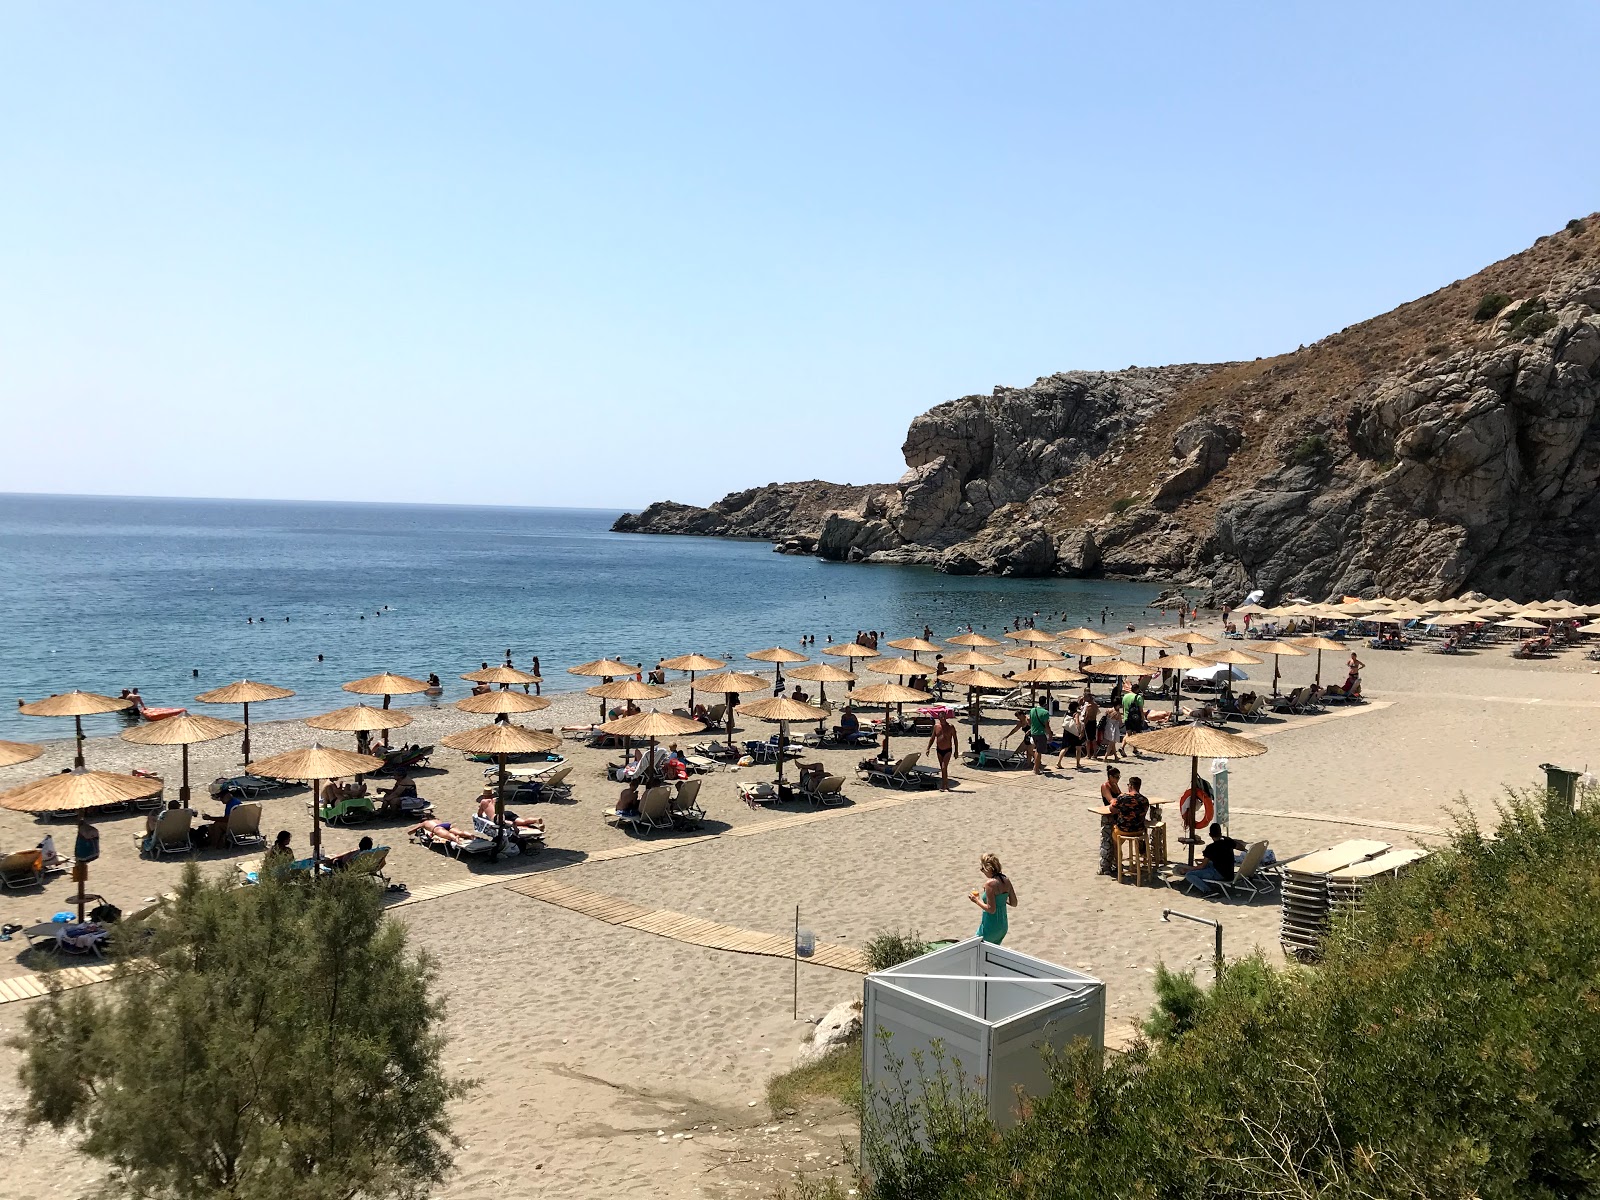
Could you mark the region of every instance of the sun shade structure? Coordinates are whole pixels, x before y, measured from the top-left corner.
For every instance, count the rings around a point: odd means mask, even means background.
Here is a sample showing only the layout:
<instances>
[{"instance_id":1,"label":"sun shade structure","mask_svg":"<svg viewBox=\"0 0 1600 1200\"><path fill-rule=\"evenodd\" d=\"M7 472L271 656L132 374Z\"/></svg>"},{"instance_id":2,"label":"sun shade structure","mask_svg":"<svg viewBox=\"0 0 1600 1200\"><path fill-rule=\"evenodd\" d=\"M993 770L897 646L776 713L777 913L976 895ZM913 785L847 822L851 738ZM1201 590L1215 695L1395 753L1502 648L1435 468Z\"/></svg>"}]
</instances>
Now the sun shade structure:
<instances>
[{"instance_id":1,"label":"sun shade structure","mask_svg":"<svg viewBox=\"0 0 1600 1200\"><path fill-rule=\"evenodd\" d=\"M501 665L462 674L460 678L468 682L507 686L518 685L529 685L542 682L542 676L521 671L509 665Z\"/></svg>"},{"instance_id":2,"label":"sun shade structure","mask_svg":"<svg viewBox=\"0 0 1600 1200\"><path fill-rule=\"evenodd\" d=\"M944 639L949 644L963 646L971 648L1002 646L1004 642L973 632L969 632Z\"/></svg>"},{"instance_id":3,"label":"sun shade structure","mask_svg":"<svg viewBox=\"0 0 1600 1200\"><path fill-rule=\"evenodd\" d=\"M774 664L774 679L775 683L781 676L781 664L807 661L807 657L783 647L772 647L747 653L746 658L753 661L770 662Z\"/></svg>"},{"instance_id":4,"label":"sun shade structure","mask_svg":"<svg viewBox=\"0 0 1600 1200\"><path fill-rule=\"evenodd\" d=\"M75 690L66 693L54 694L41 700L20 705L18 710L22 715L48 717L73 717L75 721L75 747L74 766L81 769L84 765L83 746L85 741L81 720L84 715L95 715L132 708L134 703L131 699L114 698L94 693Z\"/></svg>"},{"instance_id":5,"label":"sun shade structure","mask_svg":"<svg viewBox=\"0 0 1600 1200\"><path fill-rule=\"evenodd\" d=\"M382 709L363 704L358 704L306 719L305 724L318 730L348 732L367 732L403 727L412 723L413 717L401 711Z\"/></svg>"},{"instance_id":6,"label":"sun shade structure","mask_svg":"<svg viewBox=\"0 0 1600 1200\"><path fill-rule=\"evenodd\" d=\"M27 743L0 741L0 767L16 765L36 759L43 754L43 747Z\"/></svg>"},{"instance_id":7,"label":"sun shade structure","mask_svg":"<svg viewBox=\"0 0 1600 1200\"><path fill-rule=\"evenodd\" d=\"M819 683L820 700L826 701L826 684L830 682L837 683L853 684L855 677L853 673L830 663L820 663L794 668L790 673L790 678Z\"/></svg>"},{"instance_id":8,"label":"sun shade structure","mask_svg":"<svg viewBox=\"0 0 1600 1200\"><path fill-rule=\"evenodd\" d=\"M780 723L780 743L783 724L792 721L816 721L820 724L828 715L827 710L785 697L773 697L738 706L740 713L763 720ZM777 785L782 786L786 746L780 744L776 760Z\"/></svg>"},{"instance_id":9,"label":"sun shade structure","mask_svg":"<svg viewBox=\"0 0 1600 1200\"><path fill-rule=\"evenodd\" d=\"M606 720L606 700L636 701L641 700L656 700L666 698L671 695L670 689L662 686L644 683L630 677L598 685L585 689L586 694L600 698L600 721Z\"/></svg>"},{"instance_id":10,"label":"sun shade structure","mask_svg":"<svg viewBox=\"0 0 1600 1200\"><path fill-rule=\"evenodd\" d=\"M441 739L441 744L471 754L486 754L494 756L497 764L496 802L495 806L496 846L492 853L497 858L505 840L504 801L507 756L511 754L549 752L561 744L560 738L552 733L530 730L512 724L499 722L450 735Z\"/></svg>"},{"instance_id":11,"label":"sun shade structure","mask_svg":"<svg viewBox=\"0 0 1600 1200\"><path fill-rule=\"evenodd\" d=\"M1188 669L1203 668L1214 665L1208 661L1183 654L1166 654L1145 665L1162 671L1169 670L1173 671L1174 699L1173 718L1174 722L1181 717L1182 672Z\"/></svg>"},{"instance_id":12,"label":"sun shade structure","mask_svg":"<svg viewBox=\"0 0 1600 1200\"><path fill-rule=\"evenodd\" d=\"M933 653L938 654L943 648L921 637L909 637L889 641L887 645L895 649L912 652L914 658L921 652Z\"/></svg>"},{"instance_id":13,"label":"sun shade structure","mask_svg":"<svg viewBox=\"0 0 1600 1200\"><path fill-rule=\"evenodd\" d=\"M249 767L251 750L250 735L250 704L292 697L296 694L293 690L262 682L243 679L195 696L197 702L208 704L238 704L242 705L244 732L242 750L244 766Z\"/></svg>"},{"instance_id":14,"label":"sun shade structure","mask_svg":"<svg viewBox=\"0 0 1600 1200\"><path fill-rule=\"evenodd\" d=\"M374 757L315 745L287 752L256 762L253 773L266 777L290 781L300 780L308 782L311 789L311 809L313 817L312 854L314 865L320 868L321 856L320 782L330 779L360 776L375 773L384 767L384 761Z\"/></svg>"},{"instance_id":15,"label":"sun shade structure","mask_svg":"<svg viewBox=\"0 0 1600 1200\"><path fill-rule=\"evenodd\" d=\"M831 644L823 648L822 653L826 655L851 658L862 658L879 657L881 652L856 642L843 642Z\"/></svg>"},{"instance_id":16,"label":"sun shade structure","mask_svg":"<svg viewBox=\"0 0 1600 1200\"><path fill-rule=\"evenodd\" d=\"M1190 794L1200 796L1198 761L1200 757L1237 758L1256 756L1267 752L1267 747L1261 743L1203 725L1191 724L1144 732L1127 737L1127 744L1142 752L1172 757L1191 757L1191 775ZM1189 866L1194 863L1194 846L1198 843L1193 818L1194 808L1192 804L1184 815Z\"/></svg>"},{"instance_id":17,"label":"sun shade structure","mask_svg":"<svg viewBox=\"0 0 1600 1200\"><path fill-rule=\"evenodd\" d=\"M567 673L575 675L605 677L631 676L641 671L640 665L630 665L614 659L599 659L567 669Z\"/></svg>"},{"instance_id":18,"label":"sun shade structure","mask_svg":"<svg viewBox=\"0 0 1600 1200\"><path fill-rule=\"evenodd\" d=\"M1494 622L1498 627L1516 629L1540 629L1544 628L1543 622L1534 620L1520 615L1504 620Z\"/></svg>"},{"instance_id":19,"label":"sun shade structure","mask_svg":"<svg viewBox=\"0 0 1600 1200\"><path fill-rule=\"evenodd\" d=\"M1317 657L1314 682L1320 688L1320 674L1322 654L1323 650L1341 651L1347 648L1344 644L1319 636L1296 638L1291 644L1307 650L1314 650ZM1451 624L1473 623L1463 618L1449 618ZM1212 655L1213 661L1235 661L1225 659L1220 655ZM1250 660L1259 663L1260 659Z\"/></svg>"},{"instance_id":20,"label":"sun shade structure","mask_svg":"<svg viewBox=\"0 0 1600 1200\"><path fill-rule=\"evenodd\" d=\"M181 746L181 780L179 798L183 807L189 807L190 797L188 746L217 740L243 730L244 726L238 722L188 714L183 714L163 721L137 726L122 733L120 739L134 744L156 746Z\"/></svg>"},{"instance_id":21,"label":"sun shade structure","mask_svg":"<svg viewBox=\"0 0 1600 1200\"><path fill-rule=\"evenodd\" d=\"M1124 647L1133 648L1139 648L1141 652L1140 663L1144 662L1148 649L1155 648L1165 651L1169 645L1160 639L1147 635L1136 635L1119 640L1119 644Z\"/></svg>"},{"instance_id":22,"label":"sun shade structure","mask_svg":"<svg viewBox=\"0 0 1600 1200\"><path fill-rule=\"evenodd\" d=\"M1084 669L1085 674L1097 676L1130 678L1151 676L1159 672L1159 666L1136 664L1118 659L1088 664Z\"/></svg>"},{"instance_id":23,"label":"sun shade structure","mask_svg":"<svg viewBox=\"0 0 1600 1200\"><path fill-rule=\"evenodd\" d=\"M1108 635L1103 631L1084 626L1059 632L1056 636L1056 640L1063 641L1101 641L1108 640Z\"/></svg>"},{"instance_id":24,"label":"sun shade structure","mask_svg":"<svg viewBox=\"0 0 1600 1200\"><path fill-rule=\"evenodd\" d=\"M664 660L660 664L660 668L688 672L690 680L688 703L691 712L694 708L695 676L697 672L720 669L728 665L722 660L696 653L692 653Z\"/></svg>"},{"instance_id":25,"label":"sun shade structure","mask_svg":"<svg viewBox=\"0 0 1600 1200\"><path fill-rule=\"evenodd\" d=\"M974 735L979 731L980 710L976 698L977 689L1006 691L1011 689L1014 681L977 668L945 674L942 678L946 684L968 688L968 709ZM1051 670L1060 670L1060 668L1044 668Z\"/></svg>"},{"instance_id":26,"label":"sun shade structure","mask_svg":"<svg viewBox=\"0 0 1600 1200\"><path fill-rule=\"evenodd\" d=\"M761 677L741 672L726 672L705 677L698 682L699 689L712 693L732 696L750 692L762 693L768 688L768 681ZM735 710L733 704L729 704L725 712L727 744L731 752L733 746L733 735L735 727Z\"/></svg>"},{"instance_id":27,"label":"sun shade structure","mask_svg":"<svg viewBox=\"0 0 1600 1200\"><path fill-rule=\"evenodd\" d=\"M1003 632L1003 638L1022 643L1045 643L1057 640L1056 636L1034 628L1023 628L1025 629Z\"/></svg>"},{"instance_id":28,"label":"sun shade structure","mask_svg":"<svg viewBox=\"0 0 1600 1200\"><path fill-rule=\"evenodd\" d=\"M1051 663L1065 661L1066 655L1051 649L1047 649L1040 645L1030 645L1022 646L1004 652L1005 658L1027 661L1031 663L1038 662Z\"/></svg>"},{"instance_id":29,"label":"sun shade structure","mask_svg":"<svg viewBox=\"0 0 1600 1200\"><path fill-rule=\"evenodd\" d=\"M15 811L37 814L88 810L103 806L115 805L159 795L165 785L161 779L104 772L89 772L80 767L71 772L52 775L0 794L0 806ZM73 877L78 886L76 900L78 922L84 921L88 875L88 862L78 862L73 864Z\"/></svg>"},{"instance_id":30,"label":"sun shade structure","mask_svg":"<svg viewBox=\"0 0 1600 1200\"><path fill-rule=\"evenodd\" d=\"M928 674L929 670L928 666L908 659L898 658L896 659L882 659L864 663L864 669L874 673L902 677L914 677Z\"/></svg>"},{"instance_id":31,"label":"sun shade structure","mask_svg":"<svg viewBox=\"0 0 1600 1200\"><path fill-rule=\"evenodd\" d=\"M1218 640L1202 633L1181 633L1177 635L1168 637L1166 640L1169 645L1190 647L1198 645L1214 645L1219 644Z\"/></svg>"},{"instance_id":32,"label":"sun shade structure","mask_svg":"<svg viewBox=\"0 0 1600 1200\"><path fill-rule=\"evenodd\" d=\"M394 695L425 693L431 686L426 682L386 672L344 684L341 689L355 694L382 695L383 699L382 708L390 708L390 699Z\"/></svg>"},{"instance_id":33,"label":"sun shade structure","mask_svg":"<svg viewBox=\"0 0 1600 1200\"><path fill-rule=\"evenodd\" d=\"M966 650L945 656L945 663L949 666L972 667L983 667L1003 665L1005 660L1001 657L984 653L976 650Z\"/></svg>"},{"instance_id":34,"label":"sun shade structure","mask_svg":"<svg viewBox=\"0 0 1600 1200\"><path fill-rule=\"evenodd\" d=\"M1274 660L1273 695L1277 696L1279 692L1280 665L1279 660L1280 655L1293 656L1307 656L1309 651L1289 642L1281 641L1265 641L1252 644L1252 649L1258 653L1271 654Z\"/></svg>"},{"instance_id":35,"label":"sun shade structure","mask_svg":"<svg viewBox=\"0 0 1600 1200\"><path fill-rule=\"evenodd\" d=\"M852 702L876 706L880 705L885 708L885 748L888 742L887 723L887 708L892 705L896 706L906 703L919 703L933 700L933 695L898 683L878 683L856 689L852 696Z\"/></svg>"},{"instance_id":36,"label":"sun shade structure","mask_svg":"<svg viewBox=\"0 0 1600 1200\"><path fill-rule=\"evenodd\" d=\"M465 697L455 702L454 707L460 711L481 715L506 715L538 711L550 706L551 702L548 698L518 692L498 690Z\"/></svg>"},{"instance_id":37,"label":"sun shade structure","mask_svg":"<svg viewBox=\"0 0 1600 1200\"><path fill-rule=\"evenodd\" d=\"M700 731L704 726L696 719L651 711L624 716L602 724L599 728L606 733L624 738L624 754L627 755L632 739L649 739L649 769L654 772L656 742L658 738L675 736ZM729 743L731 748L732 713L730 709L729 722Z\"/></svg>"}]
</instances>

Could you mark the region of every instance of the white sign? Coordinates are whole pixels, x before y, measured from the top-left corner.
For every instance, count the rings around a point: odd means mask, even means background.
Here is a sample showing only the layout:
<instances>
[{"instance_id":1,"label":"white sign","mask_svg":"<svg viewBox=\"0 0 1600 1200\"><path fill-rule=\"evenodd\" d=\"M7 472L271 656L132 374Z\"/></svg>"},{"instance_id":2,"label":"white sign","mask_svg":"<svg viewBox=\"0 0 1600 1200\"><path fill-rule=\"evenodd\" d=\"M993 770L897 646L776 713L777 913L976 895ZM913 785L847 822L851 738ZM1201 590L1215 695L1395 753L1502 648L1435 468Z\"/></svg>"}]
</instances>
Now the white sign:
<instances>
[{"instance_id":1,"label":"white sign","mask_svg":"<svg viewBox=\"0 0 1600 1200\"><path fill-rule=\"evenodd\" d=\"M1228 788L1229 780L1228 761L1224 758L1216 758L1212 762L1214 804L1215 810L1213 820L1227 830L1229 824L1228 803Z\"/></svg>"}]
</instances>

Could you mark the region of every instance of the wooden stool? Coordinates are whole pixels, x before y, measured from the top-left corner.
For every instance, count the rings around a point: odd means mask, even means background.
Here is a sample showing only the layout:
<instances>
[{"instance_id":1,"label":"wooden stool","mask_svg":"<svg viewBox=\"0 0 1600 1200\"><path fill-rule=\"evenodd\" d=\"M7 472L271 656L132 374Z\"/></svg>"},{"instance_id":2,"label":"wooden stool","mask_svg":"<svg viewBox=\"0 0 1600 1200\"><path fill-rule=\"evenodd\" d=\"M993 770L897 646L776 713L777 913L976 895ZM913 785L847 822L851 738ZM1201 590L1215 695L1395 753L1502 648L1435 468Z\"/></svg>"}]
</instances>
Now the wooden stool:
<instances>
[{"instance_id":1,"label":"wooden stool","mask_svg":"<svg viewBox=\"0 0 1600 1200\"><path fill-rule=\"evenodd\" d=\"M1144 874L1147 868L1149 848L1147 835L1143 833L1130 834L1114 829L1113 834L1116 848L1117 866L1117 879L1119 883L1123 881L1125 871L1133 876L1136 883L1142 885Z\"/></svg>"},{"instance_id":2,"label":"wooden stool","mask_svg":"<svg viewBox=\"0 0 1600 1200\"><path fill-rule=\"evenodd\" d=\"M1146 832L1148 860L1152 872L1168 863L1165 826L1162 822L1148 825Z\"/></svg>"}]
</instances>

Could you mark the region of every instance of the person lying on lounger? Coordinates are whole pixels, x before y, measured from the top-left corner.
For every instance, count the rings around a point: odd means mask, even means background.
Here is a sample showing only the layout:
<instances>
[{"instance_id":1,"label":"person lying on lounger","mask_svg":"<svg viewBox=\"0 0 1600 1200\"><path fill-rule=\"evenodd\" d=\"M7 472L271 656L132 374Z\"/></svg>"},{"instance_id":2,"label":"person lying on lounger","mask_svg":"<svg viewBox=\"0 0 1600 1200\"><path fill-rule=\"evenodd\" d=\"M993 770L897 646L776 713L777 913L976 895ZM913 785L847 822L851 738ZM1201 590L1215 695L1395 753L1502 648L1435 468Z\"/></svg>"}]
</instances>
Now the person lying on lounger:
<instances>
[{"instance_id":1,"label":"person lying on lounger","mask_svg":"<svg viewBox=\"0 0 1600 1200\"><path fill-rule=\"evenodd\" d=\"M544 832L544 823L542 819L522 817L508 808L502 813L503 822L508 828ZM486 787L478 802L477 815L483 819L493 821L495 817L495 788Z\"/></svg>"},{"instance_id":2,"label":"person lying on lounger","mask_svg":"<svg viewBox=\"0 0 1600 1200\"><path fill-rule=\"evenodd\" d=\"M380 792L380 809L383 814L390 815L402 811L405 798L413 798L417 796L417 790L407 771L402 770L391 787Z\"/></svg>"},{"instance_id":3,"label":"person lying on lounger","mask_svg":"<svg viewBox=\"0 0 1600 1200\"><path fill-rule=\"evenodd\" d=\"M346 869L358 856L373 850L373 842L371 836L363 836L355 849L332 857L327 860L329 869L336 871Z\"/></svg>"},{"instance_id":4,"label":"person lying on lounger","mask_svg":"<svg viewBox=\"0 0 1600 1200\"><path fill-rule=\"evenodd\" d=\"M430 818L404 830L406 836L415 836L419 831L426 833L429 839L448 842L457 846L466 846L474 840L472 836L453 829L451 823Z\"/></svg>"}]
</instances>

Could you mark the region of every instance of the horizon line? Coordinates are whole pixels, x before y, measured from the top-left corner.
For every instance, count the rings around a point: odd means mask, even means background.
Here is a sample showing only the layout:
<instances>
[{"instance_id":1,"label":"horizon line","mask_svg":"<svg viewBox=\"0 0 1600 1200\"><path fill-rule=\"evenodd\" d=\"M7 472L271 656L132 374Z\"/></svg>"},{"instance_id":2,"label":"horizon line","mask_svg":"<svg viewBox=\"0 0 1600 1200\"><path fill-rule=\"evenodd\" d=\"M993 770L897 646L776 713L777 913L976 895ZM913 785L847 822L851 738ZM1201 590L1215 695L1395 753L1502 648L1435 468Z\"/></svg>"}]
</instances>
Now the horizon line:
<instances>
[{"instance_id":1,"label":"horizon line","mask_svg":"<svg viewBox=\"0 0 1600 1200\"><path fill-rule=\"evenodd\" d=\"M259 504L310 504L347 506L488 509L522 511L550 510L604 513L642 511L645 505L634 508L621 506L564 505L522 505L475 502L444 502L290 498L276 497L177 496L115 493L47 492L18 492L0 491L0 499L88 499Z\"/></svg>"}]
</instances>

